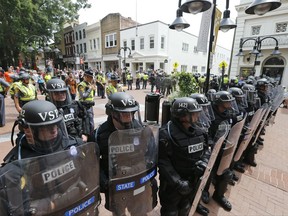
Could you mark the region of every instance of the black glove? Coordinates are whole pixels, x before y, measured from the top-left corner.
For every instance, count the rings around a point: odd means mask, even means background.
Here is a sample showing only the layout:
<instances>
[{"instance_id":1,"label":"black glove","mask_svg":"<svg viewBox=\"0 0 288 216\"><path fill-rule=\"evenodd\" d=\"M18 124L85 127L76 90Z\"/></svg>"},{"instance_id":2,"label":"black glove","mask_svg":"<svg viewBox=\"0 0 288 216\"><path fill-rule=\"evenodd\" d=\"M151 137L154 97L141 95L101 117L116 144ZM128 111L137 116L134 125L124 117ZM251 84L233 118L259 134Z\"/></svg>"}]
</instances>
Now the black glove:
<instances>
[{"instance_id":1,"label":"black glove","mask_svg":"<svg viewBox=\"0 0 288 216\"><path fill-rule=\"evenodd\" d=\"M181 179L177 181L177 185L176 188L178 192L182 195L187 195L192 192L192 187L190 185L189 181L183 180L181 180Z\"/></svg>"},{"instance_id":2,"label":"black glove","mask_svg":"<svg viewBox=\"0 0 288 216\"><path fill-rule=\"evenodd\" d=\"M207 165L208 164L204 161L200 160L195 163L196 170L195 168L196 175L200 177L203 176L204 173L206 169Z\"/></svg>"}]
</instances>

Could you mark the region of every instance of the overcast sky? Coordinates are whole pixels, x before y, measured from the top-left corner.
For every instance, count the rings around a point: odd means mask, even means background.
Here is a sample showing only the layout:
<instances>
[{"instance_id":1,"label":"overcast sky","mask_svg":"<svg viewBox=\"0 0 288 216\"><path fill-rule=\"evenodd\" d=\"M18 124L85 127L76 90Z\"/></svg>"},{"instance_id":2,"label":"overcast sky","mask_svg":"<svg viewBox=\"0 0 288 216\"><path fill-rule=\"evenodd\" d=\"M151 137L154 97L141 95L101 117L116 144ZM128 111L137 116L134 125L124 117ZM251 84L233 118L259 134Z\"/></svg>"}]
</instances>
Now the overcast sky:
<instances>
[{"instance_id":1,"label":"overcast sky","mask_svg":"<svg viewBox=\"0 0 288 216\"><path fill-rule=\"evenodd\" d=\"M89 25L97 22L104 17L110 13L119 13L125 17L130 17L134 20L142 24L158 20L168 24L170 24L175 20L176 16L176 11L178 7L178 0L110 0L106 1L96 0L89 0L89 3L93 6L89 9L82 9L79 14L80 14L79 19L80 23L87 22ZM198 36L199 32L202 15L201 13L196 15L188 14L183 12L183 17L190 25L190 27L184 30ZM231 50L233 38L234 29L225 33L220 32L218 36L217 44ZM234 6L239 4L240 0L230 0L229 7L231 12L230 17L235 21L237 13ZM217 7L223 12L225 9L226 0L218 0ZM186 0L182 0L183 4Z\"/></svg>"}]
</instances>

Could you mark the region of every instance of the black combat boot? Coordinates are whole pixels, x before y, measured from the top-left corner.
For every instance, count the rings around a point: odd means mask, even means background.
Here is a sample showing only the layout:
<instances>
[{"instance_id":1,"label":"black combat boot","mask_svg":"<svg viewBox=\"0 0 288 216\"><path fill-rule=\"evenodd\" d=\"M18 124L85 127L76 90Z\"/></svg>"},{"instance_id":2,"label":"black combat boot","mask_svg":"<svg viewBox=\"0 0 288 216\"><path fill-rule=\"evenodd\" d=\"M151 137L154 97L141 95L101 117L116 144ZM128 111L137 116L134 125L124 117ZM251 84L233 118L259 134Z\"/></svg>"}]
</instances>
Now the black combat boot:
<instances>
[{"instance_id":1,"label":"black combat boot","mask_svg":"<svg viewBox=\"0 0 288 216\"><path fill-rule=\"evenodd\" d=\"M208 216L209 212L209 209L205 207L199 203L196 209L196 212L203 216Z\"/></svg>"},{"instance_id":2,"label":"black combat boot","mask_svg":"<svg viewBox=\"0 0 288 216\"><path fill-rule=\"evenodd\" d=\"M232 210L232 206L230 202L228 201L224 195L218 195L214 192L213 196L212 197L223 209L227 211L231 211Z\"/></svg>"},{"instance_id":3,"label":"black combat boot","mask_svg":"<svg viewBox=\"0 0 288 216\"><path fill-rule=\"evenodd\" d=\"M244 173L245 171L244 166L245 168L245 165L240 163L236 162L234 165L233 169L241 173Z\"/></svg>"},{"instance_id":4,"label":"black combat boot","mask_svg":"<svg viewBox=\"0 0 288 216\"><path fill-rule=\"evenodd\" d=\"M233 174L231 171L232 170L227 169L221 176L216 176L216 179L215 190L212 197L221 207L227 211L231 211L232 207L231 203L228 201L224 195L227 189L227 183L232 180Z\"/></svg>"},{"instance_id":5,"label":"black combat boot","mask_svg":"<svg viewBox=\"0 0 288 216\"><path fill-rule=\"evenodd\" d=\"M208 204L210 199L210 195L208 191L204 190L202 192L202 198L201 196L202 201L206 204Z\"/></svg>"}]
</instances>

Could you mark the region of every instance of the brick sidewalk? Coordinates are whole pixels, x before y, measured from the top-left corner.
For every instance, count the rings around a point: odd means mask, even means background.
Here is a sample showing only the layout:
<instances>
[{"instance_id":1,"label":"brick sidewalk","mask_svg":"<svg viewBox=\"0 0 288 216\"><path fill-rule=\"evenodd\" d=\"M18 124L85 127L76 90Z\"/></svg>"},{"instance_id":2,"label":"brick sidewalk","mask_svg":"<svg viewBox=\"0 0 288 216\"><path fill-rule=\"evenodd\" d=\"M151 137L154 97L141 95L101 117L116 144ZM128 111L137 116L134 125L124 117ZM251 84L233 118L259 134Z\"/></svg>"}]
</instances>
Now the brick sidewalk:
<instances>
[{"instance_id":1,"label":"brick sidewalk","mask_svg":"<svg viewBox=\"0 0 288 216\"><path fill-rule=\"evenodd\" d=\"M211 199L209 205L205 205L210 209L210 216L218 215L237 216L249 215L250 216L267 215L288 216L288 155L288 147L286 139L286 135L288 135L288 129L287 125L288 119L288 109L279 108L274 125L267 126L265 135L264 147L257 152L256 159L258 164L256 168L250 167L246 167L246 172L240 176L239 172L240 179L235 186L229 186L227 194L233 206L232 212L226 212L221 208ZM10 98L6 98L6 125L0 128L0 143L1 147L0 156L0 161L12 147L10 141L7 141L7 137L11 131L15 119L17 115L13 102ZM106 120L105 109L105 105L108 99L101 99L97 98L94 109L95 117L95 126ZM144 115L145 95L150 92L148 90L133 90L127 92L135 97L137 101L141 104L142 116ZM104 216L113 215L103 207L104 196L100 208L100 215ZM160 216L159 210L159 205L148 215L153 216ZM213 187L211 187L209 192L213 193ZM45 99L41 95L39 99Z\"/></svg>"}]
</instances>

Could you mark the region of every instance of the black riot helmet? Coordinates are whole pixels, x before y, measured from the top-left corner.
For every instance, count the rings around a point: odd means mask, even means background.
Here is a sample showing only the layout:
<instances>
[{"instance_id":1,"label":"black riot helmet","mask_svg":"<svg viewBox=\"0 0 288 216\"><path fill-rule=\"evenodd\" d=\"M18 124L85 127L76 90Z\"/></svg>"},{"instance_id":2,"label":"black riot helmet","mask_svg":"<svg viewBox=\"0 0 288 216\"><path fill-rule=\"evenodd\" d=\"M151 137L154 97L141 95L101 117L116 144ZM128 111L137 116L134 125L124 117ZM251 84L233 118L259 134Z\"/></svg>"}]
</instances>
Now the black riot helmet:
<instances>
[{"instance_id":1,"label":"black riot helmet","mask_svg":"<svg viewBox=\"0 0 288 216\"><path fill-rule=\"evenodd\" d=\"M239 110L236 102L234 96L233 98L232 94L227 91L219 91L214 94L215 98L213 102L213 106L214 105L218 107L218 111L225 113L227 113L227 115L233 115L239 113Z\"/></svg>"},{"instance_id":2,"label":"black riot helmet","mask_svg":"<svg viewBox=\"0 0 288 216\"><path fill-rule=\"evenodd\" d=\"M20 115L19 123L23 126L27 141L30 145L29 146L35 151L42 154L45 154L57 151L59 149L63 149L63 146L66 146L64 142L68 140L68 136L63 118L59 113L58 110L54 104L48 101L33 100L29 102L23 106Z\"/></svg>"},{"instance_id":3,"label":"black riot helmet","mask_svg":"<svg viewBox=\"0 0 288 216\"><path fill-rule=\"evenodd\" d=\"M207 129L208 126L209 128L209 121L207 117L203 111L202 107L198 104L196 100L190 97L183 97L181 98L176 98L172 103L172 105L170 109L172 122L179 123L183 125L187 125L187 124L194 129ZM186 118L188 115L188 119Z\"/></svg>"},{"instance_id":4,"label":"black riot helmet","mask_svg":"<svg viewBox=\"0 0 288 216\"><path fill-rule=\"evenodd\" d=\"M211 102L214 100L214 95L217 91L214 89L209 89L206 94L208 100Z\"/></svg>"},{"instance_id":5,"label":"black riot helmet","mask_svg":"<svg viewBox=\"0 0 288 216\"><path fill-rule=\"evenodd\" d=\"M266 89L266 86L268 89L268 84L269 84L268 80L266 78L262 78L258 80L257 79L256 88L257 90L264 89Z\"/></svg>"},{"instance_id":6,"label":"black riot helmet","mask_svg":"<svg viewBox=\"0 0 288 216\"><path fill-rule=\"evenodd\" d=\"M140 125L142 125L141 121L140 112L140 108L138 103L134 98L134 97L124 92L117 92L110 95L108 103L105 106L106 110L106 114L112 117L112 119L116 120L120 126L114 125L117 129L128 129L136 127L139 128Z\"/></svg>"},{"instance_id":7,"label":"black riot helmet","mask_svg":"<svg viewBox=\"0 0 288 216\"><path fill-rule=\"evenodd\" d=\"M257 94L255 86L250 84L244 84L241 89L242 89L243 93L246 94L247 102L250 103L254 103L255 99Z\"/></svg>"},{"instance_id":8,"label":"black riot helmet","mask_svg":"<svg viewBox=\"0 0 288 216\"><path fill-rule=\"evenodd\" d=\"M196 93L194 93L189 96L197 101L197 102L202 108L204 112L208 118L210 122L214 120L215 118L211 104L211 103L208 99L204 94Z\"/></svg>"},{"instance_id":9,"label":"black riot helmet","mask_svg":"<svg viewBox=\"0 0 288 216\"><path fill-rule=\"evenodd\" d=\"M62 108L60 107L66 106L72 103L72 101L70 93L68 88L63 80L58 78L54 78L56 79L50 79L46 84L46 88L48 93L49 99L57 108Z\"/></svg>"},{"instance_id":10,"label":"black riot helmet","mask_svg":"<svg viewBox=\"0 0 288 216\"><path fill-rule=\"evenodd\" d=\"M237 102L238 107L244 109L248 107L247 100L246 101L246 96L240 88L236 87L231 87L231 89L230 87L228 91L236 100L236 104Z\"/></svg>"}]
</instances>

